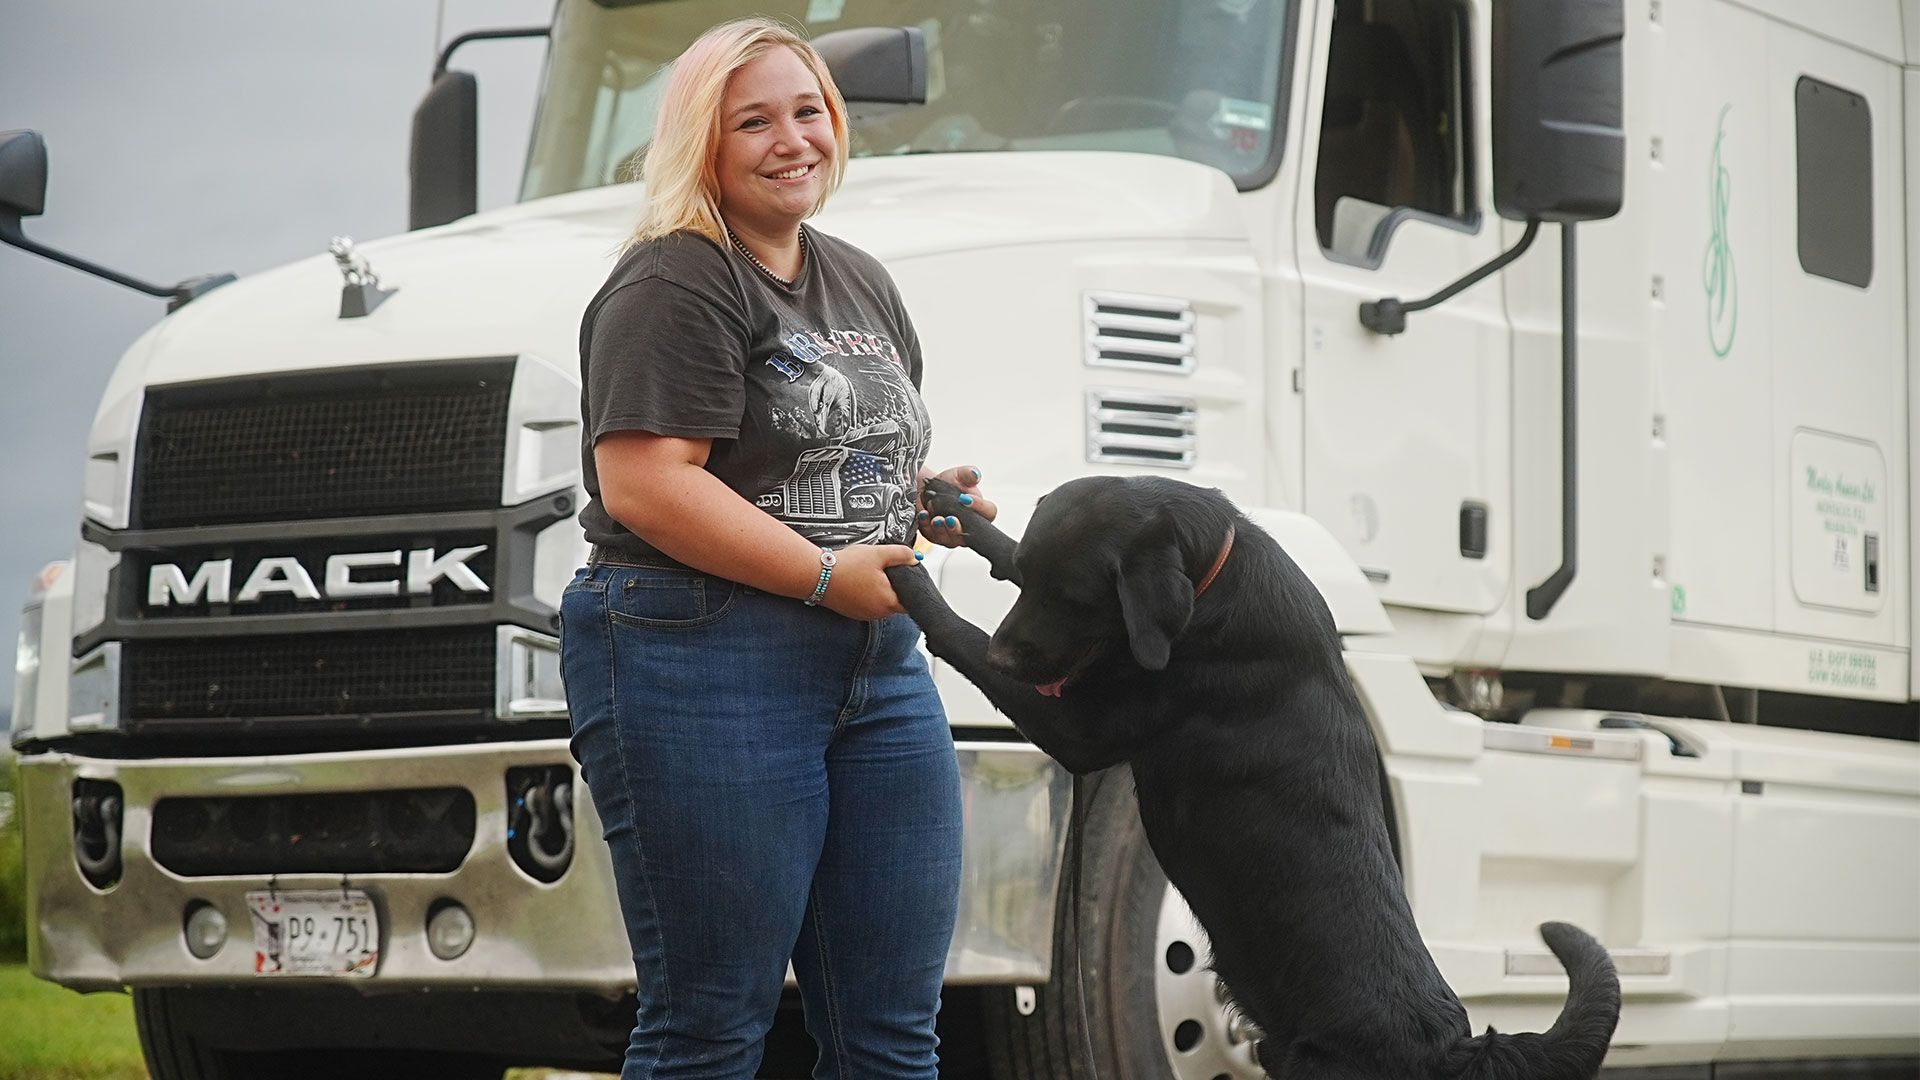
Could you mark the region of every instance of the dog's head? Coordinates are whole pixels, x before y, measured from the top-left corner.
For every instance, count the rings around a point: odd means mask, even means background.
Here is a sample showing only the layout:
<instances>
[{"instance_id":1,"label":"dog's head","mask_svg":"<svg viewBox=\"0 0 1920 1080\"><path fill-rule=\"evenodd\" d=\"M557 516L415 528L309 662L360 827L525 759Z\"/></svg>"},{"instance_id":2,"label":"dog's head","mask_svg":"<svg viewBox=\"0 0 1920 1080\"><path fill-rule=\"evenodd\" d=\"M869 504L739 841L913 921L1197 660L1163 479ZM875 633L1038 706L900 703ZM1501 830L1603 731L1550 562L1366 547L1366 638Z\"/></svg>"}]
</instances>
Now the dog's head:
<instances>
[{"instance_id":1,"label":"dog's head","mask_svg":"<svg viewBox=\"0 0 1920 1080\"><path fill-rule=\"evenodd\" d=\"M1129 655L1140 667L1156 671L1166 668L1172 648L1191 618L1195 596L1194 562L1205 571L1218 550L1224 526L1213 526L1211 547L1202 555L1188 549L1206 545L1193 535L1216 519L1231 520L1216 504L1220 497L1189 485L1156 477L1091 477L1069 482L1041 499L1014 556L1021 595L992 638L988 660L1001 670L1055 697L1076 676L1102 657Z\"/></svg>"}]
</instances>

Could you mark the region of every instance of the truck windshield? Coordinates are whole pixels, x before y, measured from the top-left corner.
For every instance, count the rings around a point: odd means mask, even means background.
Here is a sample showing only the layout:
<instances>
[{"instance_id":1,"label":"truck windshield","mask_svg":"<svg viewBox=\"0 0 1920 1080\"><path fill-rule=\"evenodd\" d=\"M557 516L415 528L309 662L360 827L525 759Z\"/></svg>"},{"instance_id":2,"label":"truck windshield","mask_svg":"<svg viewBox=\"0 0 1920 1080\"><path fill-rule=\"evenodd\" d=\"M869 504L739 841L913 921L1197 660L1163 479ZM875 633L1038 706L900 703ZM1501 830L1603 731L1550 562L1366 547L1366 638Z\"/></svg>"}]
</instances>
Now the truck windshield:
<instances>
[{"instance_id":1,"label":"truck windshield","mask_svg":"<svg viewBox=\"0 0 1920 1080\"><path fill-rule=\"evenodd\" d=\"M1269 179L1281 107L1279 87L1292 0L773 0L744 7L734 0L560 0L553 28L550 58L521 198L533 198L628 180L652 132L669 62L707 27L749 11L771 14L814 35L865 25L918 25L929 47L928 102L856 122L851 149L852 157L1008 150L1103 150L1151 153L1199 161L1227 172L1243 190Z\"/></svg>"}]
</instances>

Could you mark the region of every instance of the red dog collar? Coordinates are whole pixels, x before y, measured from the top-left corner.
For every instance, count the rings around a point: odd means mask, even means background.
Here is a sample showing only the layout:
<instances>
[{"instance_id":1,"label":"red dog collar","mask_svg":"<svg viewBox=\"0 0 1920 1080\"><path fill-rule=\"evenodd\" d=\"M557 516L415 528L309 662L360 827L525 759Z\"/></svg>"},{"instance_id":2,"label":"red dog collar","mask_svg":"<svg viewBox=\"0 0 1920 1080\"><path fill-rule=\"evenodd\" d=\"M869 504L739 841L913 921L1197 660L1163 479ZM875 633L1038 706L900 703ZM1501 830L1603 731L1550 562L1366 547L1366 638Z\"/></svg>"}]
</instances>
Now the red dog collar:
<instances>
[{"instance_id":1,"label":"red dog collar","mask_svg":"<svg viewBox=\"0 0 1920 1080\"><path fill-rule=\"evenodd\" d=\"M1234 541L1235 533L1231 524L1220 552L1209 571L1196 587L1194 596L1196 601L1213 582L1226 562Z\"/></svg>"}]
</instances>

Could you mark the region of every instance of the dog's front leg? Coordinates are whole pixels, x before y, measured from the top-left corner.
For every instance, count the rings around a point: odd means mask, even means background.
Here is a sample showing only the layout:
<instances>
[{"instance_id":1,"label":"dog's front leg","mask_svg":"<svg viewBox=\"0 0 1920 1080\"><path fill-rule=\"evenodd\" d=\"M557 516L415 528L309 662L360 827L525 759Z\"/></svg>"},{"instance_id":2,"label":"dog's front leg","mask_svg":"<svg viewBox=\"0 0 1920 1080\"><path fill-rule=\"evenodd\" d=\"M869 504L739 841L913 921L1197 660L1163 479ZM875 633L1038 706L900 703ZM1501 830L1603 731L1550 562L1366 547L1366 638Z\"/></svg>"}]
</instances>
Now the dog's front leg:
<instances>
[{"instance_id":1,"label":"dog's front leg","mask_svg":"<svg viewBox=\"0 0 1920 1080\"><path fill-rule=\"evenodd\" d=\"M992 577L1019 584L1013 558L1018 543L969 505L960 501L961 491L957 486L929 477L924 483L923 500L929 512L937 516L950 516L958 519L965 545L987 559Z\"/></svg>"},{"instance_id":2,"label":"dog's front leg","mask_svg":"<svg viewBox=\"0 0 1920 1080\"><path fill-rule=\"evenodd\" d=\"M1125 747L1103 738L1090 738L1080 732L1090 724L1062 699L1042 696L1030 685L1016 681L991 667L987 660L988 634L952 610L923 566L893 566L886 571L904 607L925 633L929 650L972 682L1030 741L1074 773L1083 774L1107 768L1126 759Z\"/></svg>"}]
</instances>

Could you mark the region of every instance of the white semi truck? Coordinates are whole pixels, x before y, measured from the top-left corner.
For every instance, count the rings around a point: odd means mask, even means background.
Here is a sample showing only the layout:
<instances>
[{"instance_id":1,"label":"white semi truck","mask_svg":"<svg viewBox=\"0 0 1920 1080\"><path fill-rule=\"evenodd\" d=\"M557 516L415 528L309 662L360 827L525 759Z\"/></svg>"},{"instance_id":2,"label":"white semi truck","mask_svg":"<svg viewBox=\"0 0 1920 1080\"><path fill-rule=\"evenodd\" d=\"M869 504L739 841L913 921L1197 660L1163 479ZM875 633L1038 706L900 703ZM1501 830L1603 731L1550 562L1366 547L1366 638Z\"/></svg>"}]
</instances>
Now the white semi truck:
<instances>
[{"instance_id":1,"label":"white semi truck","mask_svg":"<svg viewBox=\"0 0 1920 1080\"><path fill-rule=\"evenodd\" d=\"M1614 950L1626 1006L1608 1066L1647 1077L1912 1076L1920 1057L1920 674L1914 666L1920 393L1920 3L1915 0L773 0L811 33L900 26L828 39L858 119L847 182L818 223L886 261L925 341L941 460L978 462L1014 531L1035 496L1076 474L1152 470L1223 489L1270 528L1324 591L1378 738L1397 850L1420 928L1477 1026L1540 1031L1559 1008L1566 983L1532 929L1545 918L1578 922ZM624 178L647 140L668 60L705 26L747 10L731 0L559 0L520 204L473 214L472 78L442 69L415 119L414 231L237 281L194 280L118 364L91 429L76 550L27 607L12 742L19 751L35 973L80 991L129 988L155 1077L495 1075L505 1062L611 1065L631 1024L631 969L593 808L570 763L554 633L559 591L580 561L576 325L644 195ZM939 670L968 789L965 891L942 1024L949 1075L1207 1080L1257 1076L1243 1026L1219 1005L1201 938L1144 847L1123 776L1075 786L949 671ZM19 247L45 187L45 148L24 132L0 140L0 236ZM990 626L1010 599L970 554L928 559L957 608ZM769 1076L805 1072L812 1054L787 1014L769 1040Z\"/></svg>"}]
</instances>

